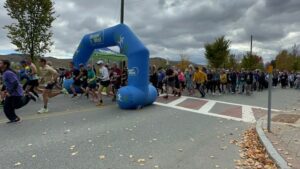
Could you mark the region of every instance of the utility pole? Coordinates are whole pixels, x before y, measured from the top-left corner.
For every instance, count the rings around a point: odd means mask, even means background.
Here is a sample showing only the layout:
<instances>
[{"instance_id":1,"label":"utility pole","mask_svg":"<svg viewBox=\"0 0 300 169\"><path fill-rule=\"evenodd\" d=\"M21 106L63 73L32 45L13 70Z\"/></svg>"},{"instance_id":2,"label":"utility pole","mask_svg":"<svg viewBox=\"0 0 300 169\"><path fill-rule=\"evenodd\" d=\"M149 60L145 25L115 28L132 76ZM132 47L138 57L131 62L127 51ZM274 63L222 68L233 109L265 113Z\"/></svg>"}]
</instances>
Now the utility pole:
<instances>
[{"instance_id":1,"label":"utility pole","mask_svg":"<svg viewBox=\"0 0 300 169\"><path fill-rule=\"evenodd\" d=\"M122 25L124 22L124 0L121 0L121 12L120 21Z\"/></svg>"},{"instance_id":2,"label":"utility pole","mask_svg":"<svg viewBox=\"0 0 300 169\"><path fill-rule=\"evenodd\" d=\"M253 43L253 36L251 34L251 39L250 50L250 54L252 57L252 49L253 45L252 47Z\"/></svg>"}]
</instances>

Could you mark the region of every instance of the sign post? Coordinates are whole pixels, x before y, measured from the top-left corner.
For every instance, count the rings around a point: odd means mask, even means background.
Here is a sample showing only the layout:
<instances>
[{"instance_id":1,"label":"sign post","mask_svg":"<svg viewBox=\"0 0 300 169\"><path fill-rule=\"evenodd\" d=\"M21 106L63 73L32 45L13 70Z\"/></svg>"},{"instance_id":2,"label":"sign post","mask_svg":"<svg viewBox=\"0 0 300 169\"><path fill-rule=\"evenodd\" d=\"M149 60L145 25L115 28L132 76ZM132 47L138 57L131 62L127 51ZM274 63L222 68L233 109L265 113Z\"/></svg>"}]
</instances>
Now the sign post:
<instances>
[{"instance_id":1,"label":"sign post","mask_svg":"<svg viewBox=\"0 0 300 169\"><path fill-rule=\"evenodd\" d=\"M272 93L272 77L273 67L274 66L270 65L268 66L268 70L267 70L269 75L268 82L268 118L267 129L270 134L271 130L271 109Z\"/></svg>"}]
</instances>

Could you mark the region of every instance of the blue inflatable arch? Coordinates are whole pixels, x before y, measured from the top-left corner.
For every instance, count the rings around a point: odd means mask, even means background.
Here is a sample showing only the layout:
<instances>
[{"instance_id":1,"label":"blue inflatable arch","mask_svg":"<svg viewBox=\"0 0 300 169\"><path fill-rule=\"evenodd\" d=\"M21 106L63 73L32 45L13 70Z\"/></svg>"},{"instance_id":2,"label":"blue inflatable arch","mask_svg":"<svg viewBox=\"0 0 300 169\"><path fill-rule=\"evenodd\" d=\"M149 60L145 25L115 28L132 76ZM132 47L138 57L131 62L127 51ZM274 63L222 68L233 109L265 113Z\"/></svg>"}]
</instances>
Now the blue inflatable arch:
<instances>
[{"instance_id":1,"label":"blue inflatable arch","mask_svg":"<svg viewBox=\"0 0 300 169\"><path fill-rule=\"evenodd\" d=\"M95 49L108 47L115 46L119 46L121 53L128 57L128 86L122 88L118 91L117 98L118 104L120 108L125 109L134 109L143 107L151 104L156 100L157 96L157 91L153 86L149 84L149 51L137 37L130 29L129 27L124 24L120 24L113 27L102 30L94 33L88 34L84 36L74 55L73 62L77 68L81 63L86 64Z\"/></svg>"}]
</instances>

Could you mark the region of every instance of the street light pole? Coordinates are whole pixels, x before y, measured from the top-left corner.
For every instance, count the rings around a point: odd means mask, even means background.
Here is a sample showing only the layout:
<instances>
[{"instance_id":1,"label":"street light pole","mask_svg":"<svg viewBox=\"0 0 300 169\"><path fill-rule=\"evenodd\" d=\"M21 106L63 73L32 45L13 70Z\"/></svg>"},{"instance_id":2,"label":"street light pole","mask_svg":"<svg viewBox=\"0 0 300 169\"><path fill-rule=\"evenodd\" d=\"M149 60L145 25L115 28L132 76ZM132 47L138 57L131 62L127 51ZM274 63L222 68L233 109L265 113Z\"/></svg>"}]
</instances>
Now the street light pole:
<instances>
[{"instance_id":1,"label":"street light pole","mask_svg":"<svg viewBox=\"0 0 300 169\"><path fill-rule=\"evenodd\" d=\"M252 57L252 51L253 45L252 47L253 43L253 35L251 35L251 39L250 50L250 54Z\"/></svg>"},{"instance_id":2,"label":"street light pole","mask_svg":"<svg viewBox=\"0 0 300 169\"><path fill-rule=\"evenodd\" d=\"M121 12L120 21L122 25L124 22L124 0L121 0Z\"/></svg>"}]
</instances>

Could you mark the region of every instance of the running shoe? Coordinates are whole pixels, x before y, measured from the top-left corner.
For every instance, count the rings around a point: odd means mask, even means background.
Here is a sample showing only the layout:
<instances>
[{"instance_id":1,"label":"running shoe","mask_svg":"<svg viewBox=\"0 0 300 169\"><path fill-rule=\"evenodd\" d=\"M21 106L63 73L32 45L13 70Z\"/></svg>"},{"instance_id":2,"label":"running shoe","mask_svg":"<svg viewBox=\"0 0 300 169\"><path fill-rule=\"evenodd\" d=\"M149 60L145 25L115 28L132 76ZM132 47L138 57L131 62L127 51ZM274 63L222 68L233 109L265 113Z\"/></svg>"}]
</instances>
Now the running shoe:
<instances>
[{"instance_id":1,"label":"running shoe","mask_svg":"<svg viewBox=\"0 0 300 169\"><path fill-rule=\"evenodd\" d=\"M21 122L21 120L18 116L17 118L6 123L9 124L14 123Z\"/></svg>"},{"instance_id":2,"label":"running shoe","mask_svg":"<svg viewBox=\"0 0 300 169\"><path fill-rule=\"evenodd\" d=\"M101 99L100 102L96 105L99 106L103 106L103 101Z\"/></svg>"},{"instance_id":3,"label":"running shoe","mask_svg":"<svg viewBox=\"0 0 300 169\"><path fill-rule=\"evenodd\" d=\"M64 87L61 91L61 93L65 95L69 95L69 93Z\"/></svg>"},{"instance_id":4,"label":"running shoe","mask_svg":"<svg viewBox=\"0 0 300 169\"><path fill-rule=\"evenodd\" d=\"M38 115L39 114L47 113L49 111L48 108L42 108L38 111Z\"/></svg>"}]
</instances>

